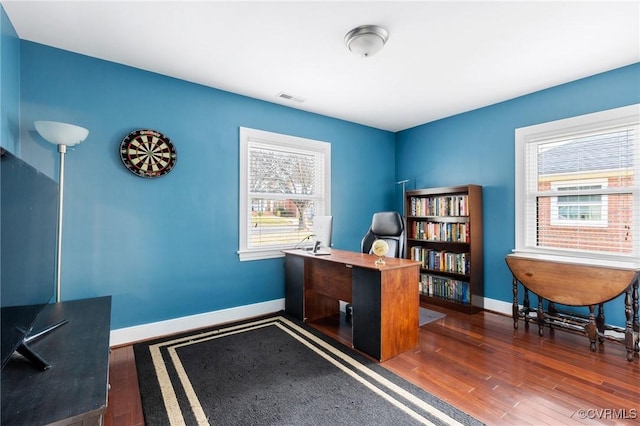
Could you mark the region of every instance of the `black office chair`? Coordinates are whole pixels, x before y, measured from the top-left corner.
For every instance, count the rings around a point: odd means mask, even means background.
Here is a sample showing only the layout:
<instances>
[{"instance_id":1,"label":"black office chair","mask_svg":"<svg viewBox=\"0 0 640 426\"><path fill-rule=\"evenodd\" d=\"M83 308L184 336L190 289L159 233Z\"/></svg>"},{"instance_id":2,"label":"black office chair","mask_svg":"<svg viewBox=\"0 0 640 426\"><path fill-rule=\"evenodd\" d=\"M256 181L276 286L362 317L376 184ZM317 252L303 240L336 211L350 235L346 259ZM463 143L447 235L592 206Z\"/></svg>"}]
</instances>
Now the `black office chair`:
<instances>
[{"instance_id":1,"label":"black office chair","mask_svg":"<svg viewBox=\"0 0 640 426\"><path fill-rule=\"evenodd\" d=\"M389 247L389 252L385 257L404 258L405 254L405 230L404 219L398 212L392 211L380 212L374 213L371 225L361 242L361 249L362 253L372 254L371 248L374 241L378 239L386 241ZM345 308L347 322L351 320L352 312L352 308L351 304L347 304Z\"/></svg>"},{"instance_id":2,"label":"black office chair","mask_svg":"<svg viewBox=\"0 0 640 426\"><path fill-rule=\"evenodd\" d=\"M393 211L381 212L374 213L371 225L361 242L361 252L371 254L371 246L376 239L381 239L387 242L389 249L387 257L403 258L405 254L405 231L404 220L398 212Z\"/></svg>"}]
</instances>

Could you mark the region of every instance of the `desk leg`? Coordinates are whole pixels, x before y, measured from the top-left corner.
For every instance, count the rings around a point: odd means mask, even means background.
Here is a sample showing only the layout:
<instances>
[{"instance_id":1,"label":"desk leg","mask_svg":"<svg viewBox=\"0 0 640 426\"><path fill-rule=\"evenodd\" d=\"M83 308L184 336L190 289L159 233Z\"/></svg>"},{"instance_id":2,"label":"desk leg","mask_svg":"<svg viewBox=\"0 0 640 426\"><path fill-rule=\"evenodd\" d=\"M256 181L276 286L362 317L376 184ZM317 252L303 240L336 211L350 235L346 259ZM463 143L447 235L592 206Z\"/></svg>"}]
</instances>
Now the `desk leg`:
<instances>
[{"instance_id":1,"label":"desk leg","mask_svg":"<svg viewBox=\"0 0 640 426\"><path fill-rule=\"evenodd\" d=\"M352 271L353 280L352 295L353 314L352 323L352 337L353 347L372 356L380 361L382 354L381 329L381 315L382 309L380 272L376 270L354 267Z\"/></svg>"},{"instance_id":2,"label":"desk leg","mask_svg":"<svg viewBox=\"0 0 640 426\"><path fill-rule=\"evenodd\" d=\"M289 314L300 320L305 321L305 293L304 289L305 283L304 274L305 270L303 257L298 256L286 255L284 260L285 276L285 311Z\"/></svg>"}]
</instances>

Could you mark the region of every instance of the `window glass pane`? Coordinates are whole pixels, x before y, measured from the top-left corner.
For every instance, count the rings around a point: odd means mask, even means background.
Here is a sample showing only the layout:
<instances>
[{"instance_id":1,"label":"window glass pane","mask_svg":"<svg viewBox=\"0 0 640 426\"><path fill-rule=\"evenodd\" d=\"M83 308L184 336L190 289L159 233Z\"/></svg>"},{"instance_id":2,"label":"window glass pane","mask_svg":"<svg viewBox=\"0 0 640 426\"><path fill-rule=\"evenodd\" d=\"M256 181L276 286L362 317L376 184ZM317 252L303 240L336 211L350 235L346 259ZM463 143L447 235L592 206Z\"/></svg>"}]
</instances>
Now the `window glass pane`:
<instances>
[{"instance_id":1,"label":"window glass pane","mask_svg":"<svg viewBox=\"0 0 640 426\"><path fill-rule=\"evenodd\" d=\"M322 188L317 188L318 180L316 176L318 160L317 155L291 152L256 147L252 147L250 151L249 166L249 191L255 193L273 193L313 195Z\"/></svg>"},{"instance_id":2,"label":"window glass pane","mask_svg":"<svg viewBox=\"0 0 640 426\"><path fill-rule=\"evenodd\" d=\"M628 129L621 130L609 131L597 134L557 139L537 144L537 150L538 172L540 176L576 174L577 173L593 173L597 171L616 170L619 177L625 172L633 171L633 139ZM617 178L613 178L614 183Z\"/></svg>"},{"instance_id":3,"label":"window glass pane","mask_svg":"<svg viewBox=\"0 0 640 426\"><path fill-rule=\"evenodd\" d=\"M317 212L317 206L322 204L319 200L323 194L317 194L322 188L322 180L318 179L322 174L321 167L323 163L321 154L296 150L287 150L276 147L266 147L262 144L250 145L249 156L249 192L252 196L251 201L248 248L273 247L289 247L309 238L312 234L311 219Z\"/></svg>"},{"instance_id":4,"label":"window glass pane","mask_svg":"<svg viewBox=\"0 0 640 426\"><path fill-rule=\"evenodd\" d=\"M577 220L588 221L598 221L602 220L601 209L599 205L594 206L582 205L559 205L558 210L558 220L569 220L573 221Z\"/></svg>"},{"instance_id":5,"label":"window glass pane","mask_svg":"<svg viewBox=\"0 0 640 426\"><path fill-rule=\"evenodd\" d=\"M632 238L631 219L633 198L631 194L616 194L607 196L607 211L606 226L595 227L588 224L581 225L579 221L592 220L600 220L600 206L573 206L565 209L559 208L558 216L566 216L568 224L559 224L551 221L551 213L552 197L538 197L538 212L536 224L537 236L537 243L538 247L594 251L594 252L632 254Z\"/></svg>"},{"instance_id":6,"label":"window glass pane","mask_svg":"<svg viewBox=\"0 0 640 426\"><path fill-rule=\"evenodd\" d=\"M308 200L251 198L252 210L249 227L249 235L248 248L254 248L276 246L293 246L310 238L313 232L312 218L315 214L315 203Z\"/></svg>"}]
</instances>

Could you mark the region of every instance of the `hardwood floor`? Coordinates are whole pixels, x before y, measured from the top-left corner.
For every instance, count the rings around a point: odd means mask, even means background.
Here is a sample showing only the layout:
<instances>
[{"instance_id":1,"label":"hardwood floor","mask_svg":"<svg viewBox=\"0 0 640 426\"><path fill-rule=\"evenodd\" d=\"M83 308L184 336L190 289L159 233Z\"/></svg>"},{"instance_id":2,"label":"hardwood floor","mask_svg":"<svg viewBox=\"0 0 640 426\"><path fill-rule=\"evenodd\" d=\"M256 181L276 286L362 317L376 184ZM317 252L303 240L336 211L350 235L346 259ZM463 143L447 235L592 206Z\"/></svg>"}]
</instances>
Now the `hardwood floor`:
<instances>
[{"instance_id":1,"label":"hardwood floor","mask_svg":"<svg viewBox=\"0 0 640 426\"><path fill-rule=\"evenodd\" d=\"M104 426L144 426L144 421L138 383L133 346L130 345L117 348L112 348L110 356L109 367L109 389L107 411L104 421Z\"/></svg>"},{"instance_id":2,"label":"hardwood floor","mask_svg":"<svg viewBox=\"0 0 640 426\"><path fill-rule=\"evenodd\" d=\"M446 317L421 327L419 346L385 362L383 366L487 424L548 425L597 424L610 425L640 424L640 362L637 354L632 362L626 361L624 346L615 342L607 341L594 352L589 351L588 337L557 330L552 337L546 328L544 337L539 337L536 324L526 331L522 322L515 331L511 317L485 312L469 315L434 307L433 309L446 313ZM105 426L144 425L132 346L113 348L110 364L110 380L111 388ZM329 321L315 326L339 340L348 343L349 329L343 322Z\"/></svg>"}]
</instances>

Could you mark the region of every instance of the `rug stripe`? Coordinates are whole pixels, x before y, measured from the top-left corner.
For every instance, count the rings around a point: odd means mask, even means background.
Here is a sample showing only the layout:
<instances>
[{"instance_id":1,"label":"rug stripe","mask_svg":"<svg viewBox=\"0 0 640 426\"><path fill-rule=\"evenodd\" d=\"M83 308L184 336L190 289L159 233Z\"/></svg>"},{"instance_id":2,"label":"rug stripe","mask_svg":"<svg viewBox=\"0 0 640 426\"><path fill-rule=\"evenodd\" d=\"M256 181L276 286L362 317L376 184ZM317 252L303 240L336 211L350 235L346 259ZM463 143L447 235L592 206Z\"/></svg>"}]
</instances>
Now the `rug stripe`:
<instances>
[{"instance_id":1,"label":"rug stripe","mask_svg":"<svg viewBox=\"0 0 640 426\"><path fill-rule=\"evenodd\" d=\"M185 369L176 351L176 347L170 347L168 350L181 383L189 401L192 411L196 418L198 425L205 426L209 425L206 415L189 379Z\"/></svg>"},{"instance_id":2,"label":"rug stripe","mask_svg":"<svg viewBox=\"0 0 640 426\"><path fill-rule=\"evenodd\" d=\"M173 386L163 361L162 355L159 348L161 344L149 346L149 348L161 391L166 412L171 426L186 426L179 406L177 400Z\"/></svg>"},{"instance_id":3,"label":"rug stripe","mask_svg":"<svg viewBox=\"0 0 640 426\"><path fill-rule=\"evenodd\" d=\"M192 339L185 342L174 345L170 349L172 353L176 353L176 348L188 346L219 338L268 326L276 326L307 347L327 361L381 397L387 400L393 405L421 423L427 425L434 425L430 421L376 386L371 382L366 380L343 365L311 343L307 340L281 324L278 321L286 322L288 326L295 328L298 333L305 331L284 318L280 317L266 323L218 335ZM195 400L198 405L197 409L202 411L202 408L197 399L187 375L179 374L182 386L191 389ZM336 351L330 345L324 346L325 342L320 340L314 343L322 343L323 350L329 350L335 355L342 355L341 351ZM181 364L178 357L173 361ZM311 335L305 338L315 337ZM191 406L194 407L193 401Z\"/></svg>"},{"instance_id":4,"label":"rug stripe","mask_svg":"<svg viewBox=\"0 0 640 426\"><path fill-rule=\"evenodd\" d=\"M228 327L208 332L174 339L149 346L149 348L163 398L166 412L171 426L186 426L186 424L176 394L161 353L161 347L174 346L182 346L186 345L195 338L202 340L199 336L214 336L210 338L223 337L226 335L247 331L247 324ZM194 394L195 402L189 395L189 391L185 389L192 407L201 412L201 416L195 413L200 425L210 425L195 394L192 387L189 382L188 386ZM271 323L275 318L261 319L251 324ZM250 328L255 329L260 328L258 325ZM186 373L183 368L184 375L186 378ZM181 378L182 384L184 388L184 382ZM230 329L232 332L225 332Z\"/></svg>"},{"instance_id":5,"label":"rug stripe","mask_svg":"<svg viewBox=\"0 0 640 426\"><path fill-rule=\"evenodd\" d=\"M439 419L451 425L462 425L459 422L422 400L418 398L382 376L368 368L343 352L338 350L323 340L296 325L285 318L281 318L281 320L296 328L301 334L317 343L327 350L367 375L419 407L433 415Z\"/></svg>"},{"instance_id":6,"label":"rug stripe","mask_svg":"<svg viewBox=\"0 0 640 426\"><path fill-rule=\"evenodd\" d=\"M435 418L447 424L454 425L462 425L461 423L372 370L340 350L284 317L277 316L255 321L174 339L152 345L149 348L160 386L166 410L171 426L181 426L186 424L177 397L161 352L161 348L165 347L175 368L190 405L199 425L209 425L206 415L177 352L178 348L187 346L227 336L274 325L284 331L345 373L413 418L424 424L433 425L429 420L369 381L344 365L348 364L362 374L377 382L380 386L385 387ZM336 358L343 362L338 362Z\"/></svg>"},{"instance_id":7,"label":"rug stripe","mask_svg":"<svg viewBox=\"0 0 640 426\"><path fill-rule=\"evenodd\" d=\"M428 425L434 425L430 422L428 420L382 390L344 366L333 358L329 356L307 341L286 328L279 324L274 324L278 327L312 350L317 354L366 387L392 404L423 424Z\"/></svg>"}]
</instances>

